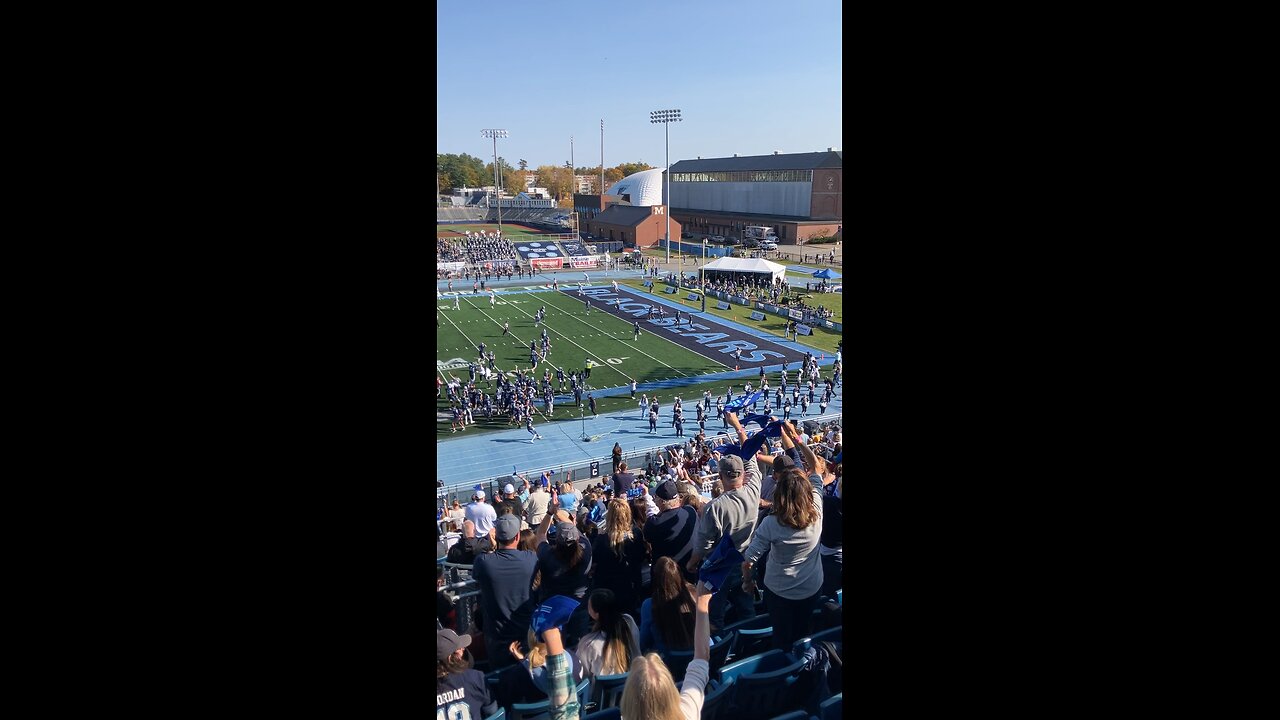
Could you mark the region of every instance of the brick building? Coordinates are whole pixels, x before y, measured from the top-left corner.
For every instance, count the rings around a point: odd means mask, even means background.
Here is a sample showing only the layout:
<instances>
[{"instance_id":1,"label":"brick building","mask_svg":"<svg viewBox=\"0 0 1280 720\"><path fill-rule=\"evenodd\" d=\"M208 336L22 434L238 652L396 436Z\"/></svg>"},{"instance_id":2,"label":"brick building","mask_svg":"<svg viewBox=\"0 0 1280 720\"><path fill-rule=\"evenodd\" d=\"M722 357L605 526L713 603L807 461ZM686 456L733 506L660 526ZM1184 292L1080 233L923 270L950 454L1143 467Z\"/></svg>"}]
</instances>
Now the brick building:
<instances>
[{"instance_id":1,"label":"brick building","mask_svg":"<svg viewBox=\"0 0 1280 720\"><path fill-rule=\"evenodd\" d=\"M647 248L657 246L660 240L665 237L667 224L666 207L659 205L643 207L613 204L589 219L581 220L581 231L607 240L622 241L629 247ZM681 226L673 217L670 222L671 234L673 238L680 238ZM597 198L601 196L575 196L575 205L577 197L589 197Z\"/></svg>"},{"instance_id":2,"label":"brick building","mask_svg":"<svg viewBox=\"0 0 1280 720\"><path fill-rule=\"evenodd\" d=\"M823 152L686 160L671 165L670 192L671 215L691 233L741 238L742 227L750 226L772 226L781 242L796 243L818 235L836 235L842 228L842 152L829 149Z\"/></svg>"}]
</instances>

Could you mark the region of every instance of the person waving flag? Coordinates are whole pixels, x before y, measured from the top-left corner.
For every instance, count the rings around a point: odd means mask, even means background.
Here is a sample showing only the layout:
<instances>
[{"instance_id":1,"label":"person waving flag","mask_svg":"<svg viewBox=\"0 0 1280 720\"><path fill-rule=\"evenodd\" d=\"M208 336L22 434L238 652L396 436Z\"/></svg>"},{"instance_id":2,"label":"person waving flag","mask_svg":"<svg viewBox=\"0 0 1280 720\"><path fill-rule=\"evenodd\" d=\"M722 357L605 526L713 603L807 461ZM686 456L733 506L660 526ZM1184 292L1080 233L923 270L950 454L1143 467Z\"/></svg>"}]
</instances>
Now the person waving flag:
<instances>
[{"instance_id":1,"label":"person waving flag","mask_svg":"<svg viewBox=\"0 0 1280 720\"><path fill-rule=\"evenodd\" d=\"M755 404L762 396L762 391L755 391L751 393L743 395L730 401L725 407L726 411L736 411Z\"/></svg>"}]
</instances>

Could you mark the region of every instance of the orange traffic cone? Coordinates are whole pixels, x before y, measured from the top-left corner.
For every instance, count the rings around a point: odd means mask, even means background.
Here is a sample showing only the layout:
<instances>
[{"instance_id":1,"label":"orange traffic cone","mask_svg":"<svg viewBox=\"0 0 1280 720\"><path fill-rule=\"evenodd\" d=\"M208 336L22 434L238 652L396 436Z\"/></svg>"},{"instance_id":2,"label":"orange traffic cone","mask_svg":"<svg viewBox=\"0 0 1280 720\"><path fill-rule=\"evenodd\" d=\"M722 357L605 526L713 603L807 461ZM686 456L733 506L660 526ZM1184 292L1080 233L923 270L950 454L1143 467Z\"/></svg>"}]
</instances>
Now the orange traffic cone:
<instances>
[{"instance_id":1,"label":"orange traffic cone","mask_svg":"<svg viewBox=\"0 0 1280 720\"><path fill-rule=\"evenodd\" d=\"M735 371L738 371L739 369L739 367L736 363L735 365Z\"/></svg>"}]
</instances>

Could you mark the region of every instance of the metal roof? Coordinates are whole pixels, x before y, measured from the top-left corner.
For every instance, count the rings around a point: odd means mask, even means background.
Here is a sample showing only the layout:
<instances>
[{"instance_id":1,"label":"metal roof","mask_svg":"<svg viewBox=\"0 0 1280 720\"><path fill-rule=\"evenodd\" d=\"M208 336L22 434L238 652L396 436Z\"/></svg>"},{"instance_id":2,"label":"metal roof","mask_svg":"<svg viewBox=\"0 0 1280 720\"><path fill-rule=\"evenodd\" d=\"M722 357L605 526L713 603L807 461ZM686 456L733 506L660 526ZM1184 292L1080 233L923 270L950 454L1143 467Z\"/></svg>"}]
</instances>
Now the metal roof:
<instances>
[{"instance_id":1,"label":"metal roof","mask_svg":"<svg viewBox=\"0 0 1280 720\"><path fill-rule=\"evenodd\" d=\"M612 205L595 217L591 222L627 226L635 226L653 214L651 207L646 206L642 207L618 205Z\"/></svg>"},{"instance_id":2,"label":"metal roof","mask_svg":"<svg viewBox=\"0 0 1280 720\"><path fill-rule=\"evenodd\" d=\"M719 158L688 160L681 160L671 166L671 173L686 172L746 171L755 170L798 170L828 168L842 168L842 151L823 151L822 152Z\"/></svg>"}]
</instances>

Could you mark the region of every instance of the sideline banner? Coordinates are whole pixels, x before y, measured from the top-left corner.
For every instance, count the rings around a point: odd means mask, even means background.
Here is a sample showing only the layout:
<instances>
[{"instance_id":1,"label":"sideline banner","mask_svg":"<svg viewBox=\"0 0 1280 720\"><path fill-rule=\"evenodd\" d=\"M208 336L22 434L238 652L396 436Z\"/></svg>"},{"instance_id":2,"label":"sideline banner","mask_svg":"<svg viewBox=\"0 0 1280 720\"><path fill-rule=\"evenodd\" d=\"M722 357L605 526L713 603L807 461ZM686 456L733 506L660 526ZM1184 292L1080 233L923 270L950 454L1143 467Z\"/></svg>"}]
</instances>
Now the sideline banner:
<instances>
[{"instance_id":1,"label":"sideline banner","mask_svg":"<svg viewBox=\"0 0 1280 720\"><path fill-rule=\"evenodd\" d=\"M598 264L597 258L594 256L571 256L570 261L574 269L592 268L596 268Z\"/></svg>"},{"instance_id":2,"label":"sideline banner","mask_svg":"<svg viewBox=\"0 0 1280 720\"><path fill-rule=\"evenodd\" d=\"M716 308L723 311L731 310L731 306L728 303L722 302L716 302Z\"/></svg>"},{"instance_id":3,"label":"sideline banner","mask_svg":"<svg viewBox=\"0 0 1280 720\"><path fill-rule=\"evenodd\" d=\"M686 299L690 301L697 301L700 299L698 295L694 293L689 293Z\"/></svg>"},{"instance_id":4,"label":"sideline banner","mask_svg":"<svg viewBox=\"0 0 1280 720\"><path fill-rule=\"evenodd\" d=\"M796 326L797 334L810 335L812 334L812 329L809 325L798 323Z\"/></svg>"},{"instance_id":5,"label":"sideline banner","mask_svg":"<svg viewBox=\"0 0 1280 720\"><path fill-rule=\"evenodd\" d=\"M464 270L466 266L466 262L445 262L443 263L438 263L437 267L442 270L449 271L459 271Z\"/></svg>"},{"instance_id":6,"label":"sideline banner","mask_svg":"<svg viewBox=\"0 0 1280 720\"><path fill-rule=\"evenodd\" d=\"M538 269L561 269L563 266L563 258L539 258L530 260L531 267Z\"/></svg>"},{"instance_id":7,"label":"sideline banner","mask_svg":"<svg viewBox=\"0 0 1280 720\"><path fill-rule=\"evenodd\" d=\"M766 316L762 313L758 311L753 311L749 317L753 320L762 321L766 319Z\"/></svg>"},{"instance_id":8,"label":"sideline banner","mask_svg":"<svg viewBox=\"0 0 1280 720\"><path fill-rule=\"evenodd\" d=\"M788 311L788 317L791 319L800 320L804 319L804 314L802 310L797 309L793 309Z\"/></svg>"},{"instance_id":9,"label":"sideline banner","mask_svg":"<svg viewBox=\"0 0 1280 720\"><path fill-rule=\"evenodd\" d=\"M666 286L663 291L666 294L675 294L678 290L672 286Z\"/></svg>"}]
</instances>

